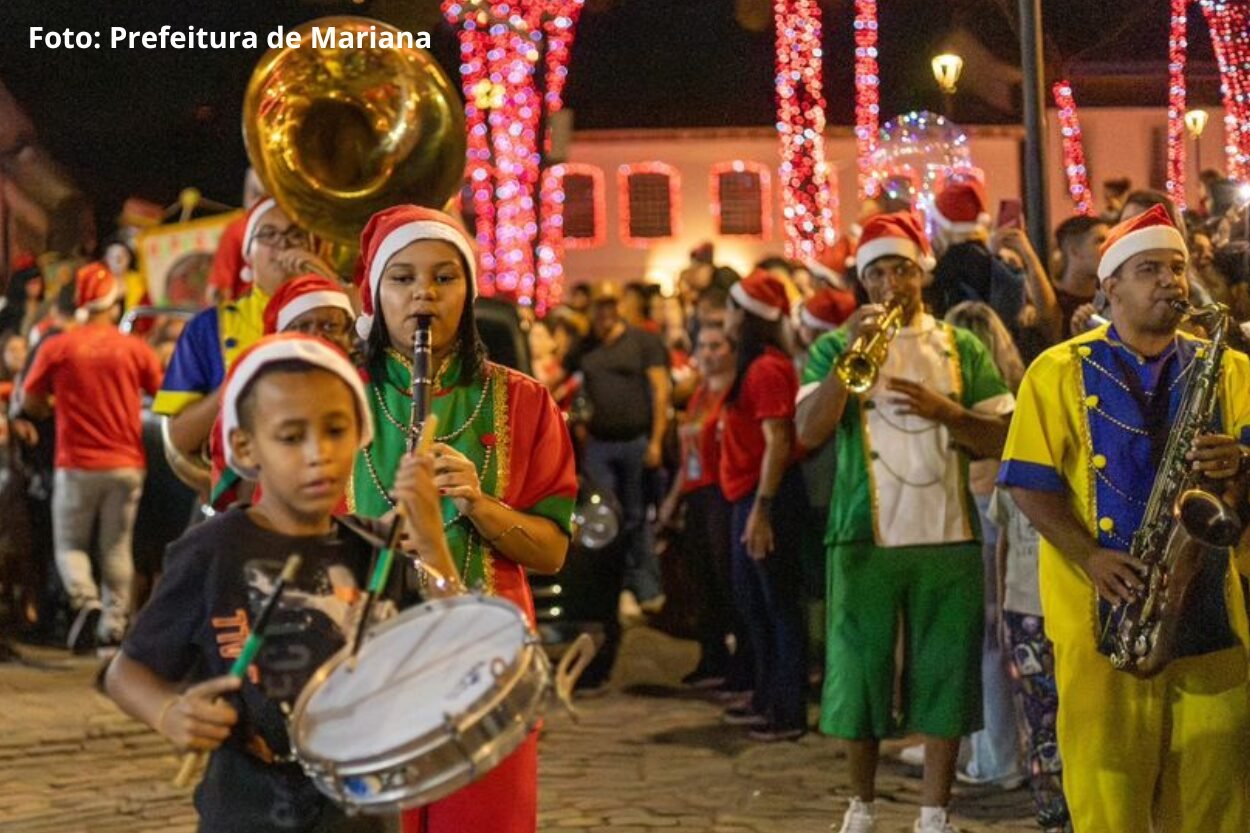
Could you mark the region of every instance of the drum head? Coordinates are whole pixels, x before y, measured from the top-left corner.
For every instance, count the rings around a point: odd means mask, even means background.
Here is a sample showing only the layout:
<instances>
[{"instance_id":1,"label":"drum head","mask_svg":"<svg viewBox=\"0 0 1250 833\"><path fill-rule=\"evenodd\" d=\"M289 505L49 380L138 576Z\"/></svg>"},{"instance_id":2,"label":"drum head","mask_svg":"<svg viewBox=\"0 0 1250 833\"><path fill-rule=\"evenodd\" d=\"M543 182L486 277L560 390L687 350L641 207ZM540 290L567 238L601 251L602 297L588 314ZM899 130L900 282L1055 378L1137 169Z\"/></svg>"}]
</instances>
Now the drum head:
<instances>
[{"instance_id":1,"label":"drum head","mask_svg":"<svg viewBox=\"0 0 1250 833\"><path fill-rule=\"evenodd\" d=\"M369 633L358 655L354 670L341 658L328 663L314 676L296 708L291 738L301 757L336 763L349 763L390 755L471 712L497 690L499 680L513 675L529 634L522 612L508 602L465 596L431 602L408 610Z\"/></svg>"}]
</instances>

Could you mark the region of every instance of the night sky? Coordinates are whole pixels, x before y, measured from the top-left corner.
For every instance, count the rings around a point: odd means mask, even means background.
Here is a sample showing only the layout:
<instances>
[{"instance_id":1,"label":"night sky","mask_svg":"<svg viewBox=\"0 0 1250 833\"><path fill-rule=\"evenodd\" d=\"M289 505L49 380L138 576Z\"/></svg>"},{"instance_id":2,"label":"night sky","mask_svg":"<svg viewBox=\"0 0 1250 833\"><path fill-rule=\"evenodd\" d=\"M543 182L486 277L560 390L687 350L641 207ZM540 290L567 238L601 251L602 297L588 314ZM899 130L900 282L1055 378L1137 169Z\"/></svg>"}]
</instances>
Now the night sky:
<instances>
[{"instance_id":1,"label":"night sky","mask_svg":"<svg viewBox=\"0 0 1250 833\"><path fill-rule=\"evenodd\" d=\"M263 50L230 52L28 49L28 27L106 30L110 26L155 30L161 25L264 32L330 14L362 14L386 18L397 8L432 32L435 56L454 78L457 42L449 26L438 23L437 0L368 0L360 4L322 0L1 0L0 5L0 79L34 121L39 139L95 204L102 232L108 233L122 200L133 193L163 204L175 200L179 188L192 184L219 201L236 205L245 158L239 124L242 96L253 65ZM747 31L734 18L734 0L590 0L578 26L565 99L579 129L771 124L773 120L772 30ZM881 3L882 112L940 106L927 61L943 36L958 25L972 30L1002 59L1017 62L1016 36L1003 10L1015 10L1015 0L889 0ZM1167 0L1054 0L1047 2L1048 56L1054 70L1076 61L1150 60L1164 67L1167 45ZM831 124L849 124L853 118L852 1L826 2L825 34L826 84ZM1190 36L1195 61L1210 60L1209 38L1195 11Z\"/></svg>"}]
</instances>

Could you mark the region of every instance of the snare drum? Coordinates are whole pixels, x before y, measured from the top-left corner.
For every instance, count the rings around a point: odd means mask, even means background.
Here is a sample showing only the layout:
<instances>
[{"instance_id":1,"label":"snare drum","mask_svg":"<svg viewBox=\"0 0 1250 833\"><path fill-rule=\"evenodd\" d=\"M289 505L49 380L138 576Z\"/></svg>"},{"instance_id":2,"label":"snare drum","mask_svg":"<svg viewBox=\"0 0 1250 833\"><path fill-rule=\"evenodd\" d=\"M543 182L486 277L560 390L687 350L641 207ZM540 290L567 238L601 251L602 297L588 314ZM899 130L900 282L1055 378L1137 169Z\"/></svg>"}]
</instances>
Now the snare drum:
<instances>
[{"instance_id":1,"label":"snare drum","mask_svg":"<svg viewBox=\"0 0 1250 833\"><path fill-rule=\"evenodd\" d=\"M437 801L481 777L515 750L535 727L555 683L551 666L521 611L509 601L471 595L427 601L371 629L353 663L344 651L329 661L308 681L291 714L289 735L294 753L318 789L351 812L388 813Z\"/></svg>"}]
</instances>

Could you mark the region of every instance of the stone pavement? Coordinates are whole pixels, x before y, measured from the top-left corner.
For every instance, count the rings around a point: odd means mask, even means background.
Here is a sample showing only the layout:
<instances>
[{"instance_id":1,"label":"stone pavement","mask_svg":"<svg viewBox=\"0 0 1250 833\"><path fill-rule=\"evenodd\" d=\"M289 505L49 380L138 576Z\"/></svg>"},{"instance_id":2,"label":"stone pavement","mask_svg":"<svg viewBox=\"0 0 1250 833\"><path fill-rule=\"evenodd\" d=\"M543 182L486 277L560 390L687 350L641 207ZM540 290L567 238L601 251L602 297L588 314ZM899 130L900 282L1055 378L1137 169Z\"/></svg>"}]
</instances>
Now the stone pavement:
<instances>
[{"instance_id":1,"label":"stone pavement","mask_svg":"<svg viewBox=\"0 0 1250 833\"><path fill-rule=\"evenodd\" d=\"M611 694L578 702L581 720L576 724L560 710L550 714L541 746L540 830L597 833L654 833L661 828L708 833L822 833L843 807L846 794L846 768L834 742L812 733L798 742L759 746L748 741L740 730L719 725L717 707L677 688L676 681L695 663L694 645L642 627L628 632ZM125 716L89 686L96 662L69 658L64 652L21 648L26 657L57 665L55 670L0 664L0 832L96 833L195 830L189 792L170 786L178 762L171 748L158 736ZM1027 791L1003 792L957 788L953 809L965 833L1035 833ZM879 833L908 832L917 810L919 782L900 765L885 760L879 780Z\"/></svg>"}]
</instances>

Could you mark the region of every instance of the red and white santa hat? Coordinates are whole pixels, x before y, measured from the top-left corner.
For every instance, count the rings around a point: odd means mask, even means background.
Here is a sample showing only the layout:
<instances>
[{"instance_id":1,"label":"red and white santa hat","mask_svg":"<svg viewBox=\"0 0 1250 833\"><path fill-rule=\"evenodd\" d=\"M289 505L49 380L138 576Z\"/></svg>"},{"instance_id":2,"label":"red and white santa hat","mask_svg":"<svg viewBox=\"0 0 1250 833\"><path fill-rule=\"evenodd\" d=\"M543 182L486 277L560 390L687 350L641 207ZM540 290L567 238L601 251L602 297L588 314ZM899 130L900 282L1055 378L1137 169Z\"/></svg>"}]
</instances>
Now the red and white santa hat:
<instances>
[{"instance_id":1,"label":"red and white santa hat","mask_svg":"<svg viewBox=\"0 0 1250 833\"><path fill-rule=\"evenodd\" d=\"M928 238L917 215L911 211L877 214L865 222L856 253L856 260L861 272L877 259L888 256L896 256L911 260L927 271L933 269L936 263Z\"/></svg>"},{"instance_id":2,"label":"red and white santa hat","mask_svg":"<svg viewBox=\"0 0 1250 833\"><path fill-rule=\"evenodd\" d=\"M806 259L803 264L815 277L832 286L839 286L848 270L852 268L856 261L856 239L858 235L858 230L854 233L844 233L839 235L833 245L827 247L815 258Z\"/></svg>"},{"instance_id":3,"label":"red and white santa hat","mask_svg":"<svg viewBox=\"0 0 1250 833\"><path fill-rule=\"evenodd\" d=\"M264 334L281 333L299 316L313 309L325 307L337 308L346 312L350 318L355 316L355 312L345 291L338 283L318 274L306 274L284 282L268 302L263 313Z\"/></svg>"},{"instance_id":4,"label":"red and white santa hat","mask_svg":"<svg viewBox=\"0 0 1250 833\"><path fill-rule=\"evenodd\" d=\"M757 267L749 276L735 283L730 287L729 294L737 306L768 321L777 321L790 313L790 303L785 286L780 279L767 270Z\"/></svg>"},{"instance_id":5,"label":"red and white santa hat","mask_svg":"<svg viewBox=\"0 0 1250 833\"><path fill-rule=\"evenodd\" d=\"M361 338L367 339L372 329L375 313L374 306L381 276L389 260L401 250L412 243L423 240L440 240L452 244L464 258L468 280L467 300L471 303L476 294L476 255L471 236L455 218L441 211L414 205L400 205L378 212L371 217L361 235L359 260L356 269L355 280L360 292L362 311L356 322L357 331Z\"/></svg>"},{"instance_id":6,"label":"red and white santa hat","mask_svg":"<svg viewBox=\"0 0 1250 833\"><path fill-rule=\"evenodd\" d=\"M1109 233L1100 251L1101 257L1098 268L1098 279L1104 280L1129 258L1144 251L1161 249L1177 251L1188 258L1188 251L1184 235L1174 223L1171 216L1163 205L1155 205L1145 212L1115 226Z\"/></svg>"},{"instance_id":7,"label":"red and white santa hat","mask_svg":"<svg viewBox=\"0 0 1250 833\"><path fill-rule=\"evenodd\" d=\"M991 220L987 207L988 200L984 187L976 178L951 183L938 193L934 201L934 222L941 228L948 231L959 233L971 232L988 225Z\"/></svg>"},{"instance_id":8,"label":"red and white santa hat","mask_svg":"<svg viewBox=\"0 0 1250 833\"><path fill-rule=\"evenodd\" d=\"M256 479L258 471L242 464L235 458L232 445L229 439L233 430L240 427L238 406L240 397L265 366L278 362L295 360L300 361L335 374L350 388L354 396L360 425L360 448L367 447L373 436L373 421L360 374L342 351L321 339L298 333L281 333L265 336L243 352L236 360L226 377L221 403L222 436L224 440L226 464L245 478Z\"/></svg>"},{"instance_id":9,"label":"red and white santa hat","mask_svg":"<svg viewBox=\"0 0 1250 833\"><path fill-rule=\"evenodd\" d=\"M254 274L251 265L251 249L261 221L264 215L277 206L276 201L271 197L262 197L247 212L241 244L241 252L243 265L240 271L240 276L242 280L249 283L253 281Z\"/></svg>"},{"instance_id":10,"label":"red and white santa hat","mask_svg":"<svg viewBox=\"0 0 1250 833\"><path fill-rule=\"evenodd\" d=\"M818 291L800 305L799 316L800 322L810 329L822 332L835 329L847 320L858 306L854 296L851 292L841 289L827 288Z\"/></svg>"},{"instance_id":11,"label":"red and white santa hat","mask_svg":"<svg viewBox=\"0 0 1250 833\"><path fill-rule=\"evenodd\" d=\"M75 318L81 322L86 320L91 314L109 309L119 301L121 288L116 278L103 262L93 262L79 269L75 276Z\"/></svg>"}]
</instances>

